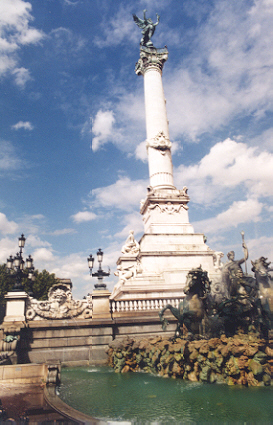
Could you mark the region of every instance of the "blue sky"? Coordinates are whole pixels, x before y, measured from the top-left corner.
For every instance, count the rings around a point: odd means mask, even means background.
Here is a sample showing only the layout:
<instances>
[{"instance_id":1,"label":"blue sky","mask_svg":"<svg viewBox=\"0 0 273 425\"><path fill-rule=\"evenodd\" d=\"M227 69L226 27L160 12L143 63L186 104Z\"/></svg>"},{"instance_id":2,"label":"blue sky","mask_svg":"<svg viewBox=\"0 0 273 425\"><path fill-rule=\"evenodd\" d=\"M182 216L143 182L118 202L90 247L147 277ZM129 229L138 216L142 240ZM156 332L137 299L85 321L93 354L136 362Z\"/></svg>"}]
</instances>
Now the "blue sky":
<instances>
[{"instance_id":1,"label":"blue sky","mask_svg":"<svg viewBox=\"0 0 273 425\"><path fill-rule=\"evenodd\" d=\"M100 247L105 252L103 266L110 266L113 272L123 244L130 230L134 228L137 239L143 234L142 218L139 213L140 200L145 197L148 180L148 167L145 149L145 125L143 79L135 75L134 67L139 57L140 31L132 19L132 13L142 16L143 8L155 22L157 13L162 17L152 40L156 47L168 46L169 58L164 68L163 79L173 151L174 178L177 189L188 185L190 195L189 216L195 231L206 234L210 248L226 253L234 248L237 258L242 256L240 231L244 230L251 260L263 255L273 261L272 197L273 193L273 0L214 0L137 0L132 1L102 0L0 0L0 180L0 262L4 263L9 255L16 253L18 236L23 232L27 238L24 254L31 254L39 271L45 268L58 276L72 279L74 297L81 297L93 288L94 280L89 277L86 258ZM112 288L116 278L112 274L108 279L108 288Z\"/></svg>"}]
</instances>

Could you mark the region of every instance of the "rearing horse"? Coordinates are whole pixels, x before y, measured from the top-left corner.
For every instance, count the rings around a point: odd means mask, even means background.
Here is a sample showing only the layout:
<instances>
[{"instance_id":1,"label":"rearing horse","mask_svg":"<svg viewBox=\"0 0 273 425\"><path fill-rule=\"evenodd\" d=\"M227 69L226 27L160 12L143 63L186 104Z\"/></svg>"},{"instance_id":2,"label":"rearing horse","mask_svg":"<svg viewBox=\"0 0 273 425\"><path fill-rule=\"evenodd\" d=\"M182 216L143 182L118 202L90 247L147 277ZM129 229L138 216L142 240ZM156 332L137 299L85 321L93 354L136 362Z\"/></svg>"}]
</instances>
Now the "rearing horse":
<instances>
[{"instance_id":1,"label":"rearing horse","mask_svg":"<svg viewBox=\"0 0 273 425\"><path fill-rule=\"evenodd\" d=\"M175 331L175 336L179 336L183 334L182 328L184 324L188 331L193 334L198 334L201 322L205 315L206 309L207 311L206 299L210 292L210 282L206 271L203 271L201 266L188 272L186 280L186 284L184 289L185 297L179 304L178 309L169 304L162 309L159 313L159 315L163 330L166 330L169 321L164 317L164 313L168 308L178 321L176 330Z\"/></svg>"}]
</instances>

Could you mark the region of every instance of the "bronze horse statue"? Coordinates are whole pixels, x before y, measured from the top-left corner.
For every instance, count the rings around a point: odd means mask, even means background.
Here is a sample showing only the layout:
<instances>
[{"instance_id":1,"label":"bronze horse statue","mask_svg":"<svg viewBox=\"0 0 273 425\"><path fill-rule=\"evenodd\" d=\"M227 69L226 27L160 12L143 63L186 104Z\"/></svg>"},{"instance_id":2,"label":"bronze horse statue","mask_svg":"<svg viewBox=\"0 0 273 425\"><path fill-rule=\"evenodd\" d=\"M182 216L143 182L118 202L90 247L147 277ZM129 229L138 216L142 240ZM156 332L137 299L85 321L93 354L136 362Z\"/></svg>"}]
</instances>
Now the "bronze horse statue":
<instances>
[{"instance_id":1,"label":"bronze horse statue","mask_svg":"<svg viewBox=\"0 0 273 425\"><path fill-rule=\"evenodd\" d=\"M217 307L217 314L218 318L223 320L225 334L230 337L240 329L247 333L251 329L259 333L264 337L268 338L268 332L271 328L272 312L272 305L270 309L270 303L273 299L272 280L269 271L273 271L273 269L269 269L269 263L265 257L261 257L255 261L251 261L252 265L252 270L255 274L255 278L247 275L243 275L243 273L233 274L231 269L229 276L230 281L233 282L233 286L236 290L228 298L224 298Z\"/></svg>"},{"instance_id":2,"label":"bronze horse statue","mask_svg":"<svg viewBox=\"0 0 273 425\"><path fill-rule=\"evenodd\" d=\"M175 336L179 336L183 335L183 326L184 324L190 334L200 334L200 326L202 321L205 316L208 307L207 304L207 298L210 293L210 283L207 272L202 270L202 266L190 270L187 275L185 288L184 289L185 297L179 304L178 309L169 304L164 307L159 313L159 315L163 330L165 330L169 322L164 316L164 313L168 308L178 321L176 330L175 331Z\"/></svg>"}]
</instances>

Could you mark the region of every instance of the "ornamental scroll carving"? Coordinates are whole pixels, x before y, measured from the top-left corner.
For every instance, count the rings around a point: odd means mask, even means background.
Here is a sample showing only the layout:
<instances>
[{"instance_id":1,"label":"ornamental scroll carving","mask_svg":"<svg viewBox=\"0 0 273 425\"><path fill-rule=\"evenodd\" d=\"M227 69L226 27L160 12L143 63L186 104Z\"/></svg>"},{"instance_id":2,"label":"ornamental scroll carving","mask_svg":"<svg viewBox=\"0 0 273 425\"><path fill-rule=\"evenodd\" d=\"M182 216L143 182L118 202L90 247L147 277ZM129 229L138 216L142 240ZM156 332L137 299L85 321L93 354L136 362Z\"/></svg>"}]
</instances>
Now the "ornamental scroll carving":
<instances>
[{"instance_id":1,"label":"ornamental scroll carving","mask_svg":"<svg viewBox=\"0 0 273 425\"><path fill-rule=\"evenodd\" d=\"M61 282L56 284L49 289L47 301L41 301L31 298L28 299L26 314L26 320L61 319L67 319L76 317L87 318L92 318L92 306L91 297L89 296L84 300L75 300L73 299L71 290L72 284L71 282L67 283Z\"/></svg>"},{"instance_id":2,"label":"ornamental scroll carving","mask_svg":"<svg viewBox=\"0 0 273 425\"><path fill-rule=\"evenodd\" d=\"M166 151L171 149L172 144L171 142L166 136L163 131L160 131L154 138L147 140L146 145L147 150L150 147L159 150L162 155L165 155Z\"/></svg>"}]
</instances>

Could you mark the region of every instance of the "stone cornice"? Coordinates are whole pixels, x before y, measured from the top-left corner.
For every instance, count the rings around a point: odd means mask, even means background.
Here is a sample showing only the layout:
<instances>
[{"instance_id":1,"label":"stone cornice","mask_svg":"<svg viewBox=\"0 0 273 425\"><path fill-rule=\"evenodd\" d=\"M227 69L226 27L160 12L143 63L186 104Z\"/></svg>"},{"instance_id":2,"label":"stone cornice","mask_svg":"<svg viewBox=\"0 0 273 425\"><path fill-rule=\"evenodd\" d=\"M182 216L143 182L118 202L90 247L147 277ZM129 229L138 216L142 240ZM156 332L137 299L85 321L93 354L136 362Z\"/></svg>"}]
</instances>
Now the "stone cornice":
<instances>
[{"instance_id":1,"label":"stone cornice","mask_svg":"<svg viewBox=\"0 0 273 425\"><path fill-rule=\"evenodd\" d=\"M187 210L188 209L187 205L191 198L187 194L187 189L185 186L182 191L177 189L171 190L155 190L152 188L148 188L149 192L145 200L141 204L140 212L143 216L147 209L160 208L161 212L165 212L170 214L175 212L179 212L180 208Z\"/></svg>"}]
</instances>

